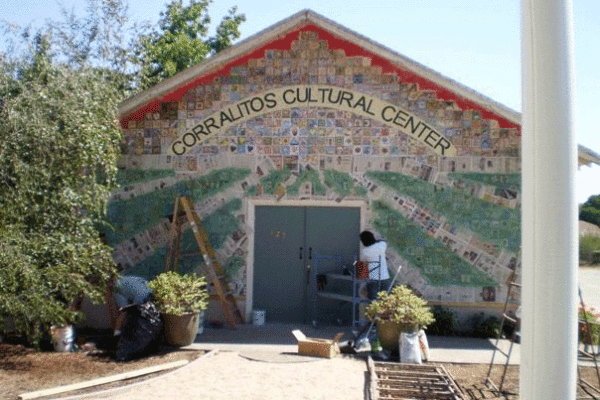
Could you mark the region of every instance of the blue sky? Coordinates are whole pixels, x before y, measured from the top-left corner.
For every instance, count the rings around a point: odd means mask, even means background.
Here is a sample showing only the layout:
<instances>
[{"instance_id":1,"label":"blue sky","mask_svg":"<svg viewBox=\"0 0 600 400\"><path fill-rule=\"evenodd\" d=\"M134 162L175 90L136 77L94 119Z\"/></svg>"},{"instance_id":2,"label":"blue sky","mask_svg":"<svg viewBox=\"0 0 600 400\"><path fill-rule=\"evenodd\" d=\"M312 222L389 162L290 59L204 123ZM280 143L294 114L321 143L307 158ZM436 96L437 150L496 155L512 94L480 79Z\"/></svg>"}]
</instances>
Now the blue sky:
<instances>
[{"instance_id":1,"label":"blue sky","mask_svg":"<svg viewBox=\"0 0 600 400\"><path fill-rule=\"evenodd\" d=\"M264 0L215 0L210 7L210 14L215 25L230 8L237 5L239 11L246 14L247 20L242 27L242 38L246 38L299 11L308 8L342 25L473 89L517 111L521 111L520 40L520 0L325 0L288 0L284 1ZM600 0L572 0L574 17L575 83L576 104L574 118L577 142L600 154L600 142L595 118L600 116L600 103L595 98L600 92ZM25 24L34 21L38 24L48 17L59 19L58 6L54 0L3 0L0 19ZM591 195L600 194L600 166L582 167L577 174L577 202L582 203ZM168 0L128 0L132 19L156 22ZM62 0L65 6L83 13L85 2L81 0Z\"/></svg>"}]
</instances>

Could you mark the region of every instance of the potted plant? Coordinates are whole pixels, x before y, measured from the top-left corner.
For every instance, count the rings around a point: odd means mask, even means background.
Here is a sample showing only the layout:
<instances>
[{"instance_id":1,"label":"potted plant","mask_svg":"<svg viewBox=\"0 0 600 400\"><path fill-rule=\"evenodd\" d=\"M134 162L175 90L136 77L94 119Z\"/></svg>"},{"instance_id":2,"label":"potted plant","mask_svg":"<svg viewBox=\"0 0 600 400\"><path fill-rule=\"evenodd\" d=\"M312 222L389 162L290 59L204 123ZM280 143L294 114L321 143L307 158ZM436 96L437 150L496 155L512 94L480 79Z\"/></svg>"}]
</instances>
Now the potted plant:
<instances>
[{"instance_id":1,"label":"potted plant","mask_svg":"<svg viewBox=\"0 0 600 400\"><path fill-rule=\"evenodd\" d=\"M208 305L208 294L205 277L192 274L181 275L172 271L168 271L159 275L148 284L153 293L155 302L163 315L165 326L165 335L168 343L175 346L185 346L192 343L198 331L200 314Z\"/></svg>"},{"instance_id":2,"label":"potted plant","mask_svg":"<svg viewBox=\"0 0 600 400\"><path fill-rule=\"evenodd\" d=\"M401 332L414 332L434 322L435 320L432 313L427 305L427 302L416 295L411 289L404 285L397 285L389 293L384 291L378 293L378 298L371 303L365 310L365 314L368 319L372 321L376 321L379 334L380 343L383 348L392 352L398 352L398 342Z\"/></svg>"}]
</instances>

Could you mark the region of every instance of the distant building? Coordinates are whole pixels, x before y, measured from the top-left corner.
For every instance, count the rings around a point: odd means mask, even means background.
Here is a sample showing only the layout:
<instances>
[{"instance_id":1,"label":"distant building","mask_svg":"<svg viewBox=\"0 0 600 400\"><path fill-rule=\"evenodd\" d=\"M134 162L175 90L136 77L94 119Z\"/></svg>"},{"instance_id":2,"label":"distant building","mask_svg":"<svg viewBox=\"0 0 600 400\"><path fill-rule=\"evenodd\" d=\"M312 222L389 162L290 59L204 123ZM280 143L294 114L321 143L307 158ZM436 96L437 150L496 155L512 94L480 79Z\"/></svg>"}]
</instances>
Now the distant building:
<instances>
[{"instance_id":1,"label":"distant building","mask_svg":"<svg viewBox=\"0 0 600 400\"><path fill-rule=\"evenodd\" d=\"M590 166L594 164L600 165L600 155L585 147L579 144L578 149L578 162L579 166L585 165L586 166Z\"/></svg>"},{"instance_id":2,"label":"distant building","mask_svg":"<svg viewBox=\"0 0 600 400\"><path fill-rule=\"evenodd\" d=\"M599 236L600 238L600 227L594 224L584 221L579 220L579 235L582 236Z\"/></svg>"}]
</instances>

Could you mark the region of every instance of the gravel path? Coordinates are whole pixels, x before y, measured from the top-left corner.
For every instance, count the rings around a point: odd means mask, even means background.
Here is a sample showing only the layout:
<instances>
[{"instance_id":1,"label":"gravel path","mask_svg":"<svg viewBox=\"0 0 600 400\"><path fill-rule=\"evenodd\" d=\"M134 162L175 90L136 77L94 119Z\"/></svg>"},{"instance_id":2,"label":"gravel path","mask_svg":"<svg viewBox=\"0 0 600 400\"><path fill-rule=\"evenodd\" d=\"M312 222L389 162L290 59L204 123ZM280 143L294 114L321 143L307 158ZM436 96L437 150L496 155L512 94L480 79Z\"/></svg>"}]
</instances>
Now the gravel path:
<instances>
[{"instance_id":1,"label":"gravel path","mask_svg":"<svg viewBox=\"0 0 600 400\"><path fill-rule=\"evenodd\" d=\"M254 361L240 355L236 352L219 352L218 354L201 358L177 370L149 381L114 390L78 397L87 400L105 399L126 400L175 399L180 400L192 399L215 400L262 400L266 399L323 400L328 399L361 400L365 399L367 366L364 360L342 355L332 359L322 359L316 358L299 362L290 356L288 363L284 357L274 357L272 362ZM264 359L264 355L258 355L257 359Z\"/></svg>"}]
</instances>

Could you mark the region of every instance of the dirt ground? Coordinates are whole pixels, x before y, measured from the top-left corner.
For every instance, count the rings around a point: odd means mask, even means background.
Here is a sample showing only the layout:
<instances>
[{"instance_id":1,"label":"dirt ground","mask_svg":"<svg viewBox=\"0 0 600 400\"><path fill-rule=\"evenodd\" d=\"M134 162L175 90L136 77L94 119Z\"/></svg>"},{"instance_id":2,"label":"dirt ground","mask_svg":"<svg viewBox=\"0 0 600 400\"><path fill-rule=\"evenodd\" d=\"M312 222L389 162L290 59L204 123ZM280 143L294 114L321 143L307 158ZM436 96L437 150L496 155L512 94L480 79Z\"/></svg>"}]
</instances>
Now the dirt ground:
<instances>
[{"instance_id":1,"label":"dirt ground","mask_svg":"<svg viewBox=\"0 0 600 400\"><path fill-rule=\"evenodd\" d=\"M61 353L49 351L36 352L22 345L13 343L0 343L0 400L17 400L19 394L103 377L183 359L194 360L204 352L162 346L157 354L134 361L122 363L115 362L108 352L102 350ZM482 399L518 399L518 387L519 371L518 366L509 366L503 385L504 397L489 389L484 383L489 368L488 364L463 364L445 363L444 365L469 400ZM597 387L600 386L595 369L587 367L580 369L581 378ZM79 393L91 392L121 385L126 385L156 376L152 375L85 390ZM499 385L504 366L495 366L491 378L493 382ZM64 395L73 396L73 392Z\"/></svg>"},{"instance_id":2,"label":"dirt ground","mask_svg":"<svg viewBox=\"0 0 600 400\"><path fill-rule=\"evenodd\" d=\"M185 359L192 361L206 352L199 351L184 350L177 348L161 346L156 353L151 356L127 362L115 362L109 352L103 350L81 351L63 353L51 351L45 351L37 352L21 344L7 343L0 343L0 400L17 400L19 394L66 385L137 370L148 367ZM165 372L158 372L137 378L85 390L81 392L91 392L149 379ZM74 395L73 391L65 395Z\"/></svg>"}]
</instances>

